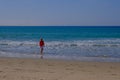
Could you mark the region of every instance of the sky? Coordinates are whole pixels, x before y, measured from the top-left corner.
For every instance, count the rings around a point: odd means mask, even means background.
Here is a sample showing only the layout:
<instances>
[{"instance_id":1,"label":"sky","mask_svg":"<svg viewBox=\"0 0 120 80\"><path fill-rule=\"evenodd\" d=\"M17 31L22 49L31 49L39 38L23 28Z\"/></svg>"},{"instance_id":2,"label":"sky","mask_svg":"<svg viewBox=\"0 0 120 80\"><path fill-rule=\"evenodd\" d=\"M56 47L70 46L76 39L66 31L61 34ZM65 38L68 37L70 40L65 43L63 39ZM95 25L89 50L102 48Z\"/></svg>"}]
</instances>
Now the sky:
<instances>
[{"instance_id":1,"label":"sky","mask_svg":"<svg viewBox=\"0 0 120 80\"><path fill-rule=\"evenodd\" d=\"M0 0L0 26L120 26L120 0Z\"/></svg>"}]
</instances>

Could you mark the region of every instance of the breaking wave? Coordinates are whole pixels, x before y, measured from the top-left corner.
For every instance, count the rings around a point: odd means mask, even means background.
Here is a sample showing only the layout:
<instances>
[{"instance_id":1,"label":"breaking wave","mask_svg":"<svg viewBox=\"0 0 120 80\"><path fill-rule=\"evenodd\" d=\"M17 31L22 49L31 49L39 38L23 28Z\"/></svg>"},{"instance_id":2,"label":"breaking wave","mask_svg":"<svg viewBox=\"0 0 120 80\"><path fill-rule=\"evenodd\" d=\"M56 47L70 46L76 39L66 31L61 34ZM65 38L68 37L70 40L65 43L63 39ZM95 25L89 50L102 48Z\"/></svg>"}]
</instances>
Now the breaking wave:
<instances>
[{"instance_id":1,"label":"breaking wave","mask_svg":"<svg viewBox=\"0 0 120 80\"><path fill-rule=\"evenodd\" d=\"M101 39L97 40L84 40L68 41L45 41L45 47L44 52L47 58L48 57L53 57L55 58L59 56L59 58L64 58L64 57L72 59L78 59L82 57L93 57L110 58L120 58L120 39L109 39L111 40L105 39ZM39 57L40 50L39 48L39 44L38 46L39 41L20 41L4 40L0 40L0 56L15 57Z\"/></svg>"}]
</instances>

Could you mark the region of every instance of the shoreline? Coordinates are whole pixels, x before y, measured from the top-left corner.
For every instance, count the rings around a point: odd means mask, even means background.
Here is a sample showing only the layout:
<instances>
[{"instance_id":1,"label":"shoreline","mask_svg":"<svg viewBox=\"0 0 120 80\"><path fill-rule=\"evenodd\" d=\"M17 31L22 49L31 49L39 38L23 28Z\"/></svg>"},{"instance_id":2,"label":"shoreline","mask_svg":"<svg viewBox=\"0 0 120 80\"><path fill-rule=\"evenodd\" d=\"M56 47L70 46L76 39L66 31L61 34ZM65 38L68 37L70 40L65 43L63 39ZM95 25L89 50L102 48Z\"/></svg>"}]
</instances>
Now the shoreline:
<instances>
[{"instance_id":1,"label":"shoreline","mask_svg":"<svg viewBox=\"0 0 120 80\"><path fill-rule=\"evenodd\" d=\"M67 57L68 58L64 57L58 57L52 56L54 57L43 56L43 59L48 60L53 60L66 61L73 61L77 62L75 61L82 62L104 62L102 63L107 62L119 63L120 62L120 58L104 57L83 57L75 58L77 57L73 58ZM0 56L0 58L10 58L23 59L41 59L39 54L38 56L31 57L33 56L29 57L14 57L4 56Z\"/></svg>"},{"instance_id":2,"label":"shoreline","mask_svg":"<svg viewBox=\"0 0 120 80\"><path fill-rule=\"evenodd\" d=\"M0 80L75 80L73 79L78 80L119 80L120 78L120 63L118 62L96 62L78 61L71 61L65 60L47 59L40 59L22 58L0 58Z\"/></svg>"}]
</instances>

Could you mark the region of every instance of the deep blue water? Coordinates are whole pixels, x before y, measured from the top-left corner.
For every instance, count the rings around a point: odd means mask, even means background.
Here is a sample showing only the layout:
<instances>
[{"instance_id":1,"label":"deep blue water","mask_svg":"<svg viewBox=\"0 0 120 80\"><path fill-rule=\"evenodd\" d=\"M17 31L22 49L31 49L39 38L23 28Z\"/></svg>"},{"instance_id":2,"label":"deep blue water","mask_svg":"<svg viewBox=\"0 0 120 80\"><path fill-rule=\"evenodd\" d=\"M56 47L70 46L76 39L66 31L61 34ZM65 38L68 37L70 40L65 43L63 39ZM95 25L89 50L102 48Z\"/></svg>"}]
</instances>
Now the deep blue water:
<instances>
[{"instance_id":1,"label":"deep blue water","mask_svg":"<svg viewBox=\"0 0 120 80\"><path fill-rule=\"evenodd\" d=\"M39 56L39 48L38 44L41 37L45 40L45 51L44 49L45 57L48 58L54 58L67 59L86 60L93 60L95 59L97 61L115 61L119 62L120 60L120 26L0 26L0 56L9 57L27 57L38 58Z\"/></svg>"},{"instance_id":2,"label":"deep blue water","mask_svg":"<svg viewBox=\"0 0 120 80\"><path fill-rule=\"evenodd\" d=\"M90 26L86 27L72 26L63 27L65 26L59 26L55 27L49 26L40 27L36 26L26 26L28 27L21 26L17 27L16 26L12 27L0 27L0 39L8 39L15 40L13 39L24 40L29 40L29 39L33 40L37 40L41 37L45 38L47 40L72 40L87 39L105 38L120 38L120 27L110 26L110 27L108 26L105 27L101 26L103 27L98 26L100 27L97 27L93 26L95 27Z\"/></svg>"}]
</instances>

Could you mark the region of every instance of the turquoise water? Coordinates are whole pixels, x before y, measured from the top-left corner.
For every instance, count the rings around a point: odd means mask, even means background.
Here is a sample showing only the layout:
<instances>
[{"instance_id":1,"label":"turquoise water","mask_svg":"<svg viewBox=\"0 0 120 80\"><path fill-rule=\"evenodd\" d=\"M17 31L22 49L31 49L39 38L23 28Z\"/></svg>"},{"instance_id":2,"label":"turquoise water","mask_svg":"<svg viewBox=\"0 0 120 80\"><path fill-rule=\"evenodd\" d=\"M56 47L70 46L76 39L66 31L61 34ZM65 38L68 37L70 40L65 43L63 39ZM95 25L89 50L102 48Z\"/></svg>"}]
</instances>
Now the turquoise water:
<instances>
[{"instance_id":1,"label":"turquoise water","mask_svg":"<svg viewBox=\"0 0 120 80\"><path fill-rule=\"evenodd\" d=\"M113 27L115 26L111 27L113 26L109 27L85 27L71 26L65 27L61 26L57 27L53 26L55 27L50 26L46 27L48 26L41 27L43 26L40 27L36 26L38 27L33 26L21 27L22 26L17 27L13 26L15 27L0 27L0 39L8 39L15 40L13 39L24 40L29 40L29 39L33 40L37 40L41 37L43 37L47 40L72 40L87 39L105 38L120 38L120 27Z\"/></svg>"},{"instance_id":2,"label":"turquoise water","mask_svg":"<svg viewBox=\"0 0 120 80\"><path fill-rule=\"evenodd\" d=\"M0 56L3 57L22 57L39 58L39 48L38 44L41 37L43 38L45 42L45 46L44 53L45 53L44 57L47 58L67 59L74 60L80 60L95 61L93 60L100 61L113 61L120 62L120 27L118 26L75 26L25 26L27 27L21 26L0 26Z\"/></svg>"}]
</instances>

